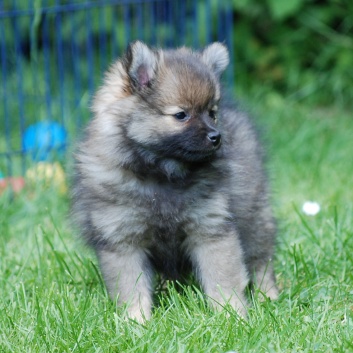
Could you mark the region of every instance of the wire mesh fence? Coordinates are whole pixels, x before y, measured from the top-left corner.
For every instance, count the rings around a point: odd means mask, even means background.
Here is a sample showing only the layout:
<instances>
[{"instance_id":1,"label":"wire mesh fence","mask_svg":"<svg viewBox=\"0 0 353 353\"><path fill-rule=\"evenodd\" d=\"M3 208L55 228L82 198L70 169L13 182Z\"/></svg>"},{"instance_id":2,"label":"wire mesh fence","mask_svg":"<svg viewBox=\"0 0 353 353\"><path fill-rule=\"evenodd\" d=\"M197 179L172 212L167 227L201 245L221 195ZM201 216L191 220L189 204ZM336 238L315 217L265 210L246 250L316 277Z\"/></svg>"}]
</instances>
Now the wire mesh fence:
<instances>
[{"instance_id":1,"label":"wire mesh fence","mask_svg":"<svg viewBox=\"0 0 353 353\"><path fill-rule=\"evenodd\" d=\"M131 40L140 39L153 46L172 47L183 45L199 48L215 40L225 42L230 49L231 64L224 76L229 85L233 83L233 64L232 39L233 21L230 1L198 0L105 0L98 1L60 0L6 0L0 2L0 174L7 176L24 174L29 165L36 160L64 158L66 149L78 134L90 115L89 108L91 96L101 81L103 73L112 61L124 51Z\"/></svg>"}]
</instances>

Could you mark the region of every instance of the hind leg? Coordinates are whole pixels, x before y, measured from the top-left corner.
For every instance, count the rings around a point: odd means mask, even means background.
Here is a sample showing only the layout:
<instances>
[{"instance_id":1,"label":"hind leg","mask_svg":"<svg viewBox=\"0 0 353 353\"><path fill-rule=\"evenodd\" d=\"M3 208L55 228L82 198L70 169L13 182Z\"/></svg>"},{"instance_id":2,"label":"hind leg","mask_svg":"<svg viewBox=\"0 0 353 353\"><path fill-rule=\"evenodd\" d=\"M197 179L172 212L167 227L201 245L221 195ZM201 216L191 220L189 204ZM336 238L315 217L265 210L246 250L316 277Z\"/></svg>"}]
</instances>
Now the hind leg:
<instances>
[{"instance_id":1,"label":"hind leg","mask_svg":"<svg viewBox=\"0 0 353 353\"><path fill-rule=\"evenodd\" d=\"M272 260L273 256L276 228L274 220L271 214L270 209L265 203L262 207L258 206L253 213L253 218L244 223L240 233L242 245L244 252L245 261L250 277L251 283L265 295L272 300L277 299L278 294Z\"/></svg>"},{"instance_id":2,"label":"hind leg","mask_svg":"<svg viewBox=\"0 0 353 353\"><path fill-rule=\"evenodd\" d=\"M279 294L275 279L272 261L270 260L266 262L261 261L253 264L253 276L252 281L255 287L257 288L265 295L270 299L273 300L277 299Z\"/></svg>"}]
</instances>

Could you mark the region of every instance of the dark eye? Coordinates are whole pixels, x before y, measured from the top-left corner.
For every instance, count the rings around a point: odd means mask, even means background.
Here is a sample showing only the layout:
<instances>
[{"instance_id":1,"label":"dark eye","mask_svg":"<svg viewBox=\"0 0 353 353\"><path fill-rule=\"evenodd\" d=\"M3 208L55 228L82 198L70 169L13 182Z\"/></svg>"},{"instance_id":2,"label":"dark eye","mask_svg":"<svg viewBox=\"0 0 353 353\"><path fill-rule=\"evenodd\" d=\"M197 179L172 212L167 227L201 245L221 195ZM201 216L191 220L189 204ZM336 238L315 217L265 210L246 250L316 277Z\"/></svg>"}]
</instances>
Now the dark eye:
<instances>
[{"instance_id":1,"label":"dark eye","mask_svg":"<svg viewBox=\"0 0 353 353\"><path fill-rule=\"evenodd\" d=\"M211 118L214 120L216 120L217 117L216 112L217 111L211 110L209 112L210 119Z\"/></svg>"},{"instance_id":2,"label":"dark eye","mask_svg":"<svg viewBox=\"0 0 353 353\"><path fill-rule=\"evenodd\" d=\"M187 117L186 113L182 111L183 112L179 112L174 115L175 118L179 120L185 120Z\"/></svg>"}]
</instances>

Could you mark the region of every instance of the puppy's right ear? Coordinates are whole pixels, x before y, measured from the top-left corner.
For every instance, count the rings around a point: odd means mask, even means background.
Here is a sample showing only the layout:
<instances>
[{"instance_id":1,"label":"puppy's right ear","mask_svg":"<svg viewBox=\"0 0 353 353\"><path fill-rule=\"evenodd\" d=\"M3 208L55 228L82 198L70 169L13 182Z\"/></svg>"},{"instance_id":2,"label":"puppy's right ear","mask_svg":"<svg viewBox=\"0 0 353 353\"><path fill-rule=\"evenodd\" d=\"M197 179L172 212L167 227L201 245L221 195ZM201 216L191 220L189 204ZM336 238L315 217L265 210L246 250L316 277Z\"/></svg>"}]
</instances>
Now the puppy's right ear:
<instances>
[{"instance_id":1,"label":"puppy's right ear","mask_svg":"<svg viewBox=\"0 0 353 353\"><path fill-rule=\"evenodd\" d=\"M225 69L229 63L229 54L228 50L224 44L218 42L214 42L208 46L204 49L201 55L202 60L212 69L217 76L220 76Z\"/></svg>"},{"instance_id":2,"label":"puppy's right ear","mask_svg":"<svg viewBox=\"0 0 353 353\"><path fill-rule=\"evenodd\" d=\"M146 45L139 41L135 41L130 44L127 50L126 57L125 56L127 72L131 80L133 87L138 90L141 90L147 87L149 87L156 74L157 64L158 59L157 54L153 51Z\"/></svg>"}]
</instances>

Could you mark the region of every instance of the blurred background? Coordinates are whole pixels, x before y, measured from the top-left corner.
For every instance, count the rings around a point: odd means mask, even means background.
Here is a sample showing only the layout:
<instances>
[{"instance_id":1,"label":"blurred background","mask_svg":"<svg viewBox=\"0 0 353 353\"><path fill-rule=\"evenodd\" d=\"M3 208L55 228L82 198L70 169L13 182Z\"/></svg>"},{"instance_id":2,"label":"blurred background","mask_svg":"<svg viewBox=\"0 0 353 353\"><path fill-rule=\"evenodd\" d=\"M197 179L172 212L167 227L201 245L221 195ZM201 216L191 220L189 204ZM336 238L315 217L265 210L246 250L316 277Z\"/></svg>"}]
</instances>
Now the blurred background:
<instances>
[{"instance_id":1,"label":"blurred background","mask_svg":"<svg viewBox=\"0 0 353 353\"><path fill-rule=\"evenodd\" d=\"M261 98L275 104L292 101L318 106L337 105L344 107L351 105L353 100L353 2L349 0L265 0L104 0L100 1L66 0L2 0L0 6L0 178L24 175L33 162L65 160L67 149L75 139L90 116L89 105L93 93L100 83L104 72L112 61L124 51L131 40L140 39L153 46L171 47L183 45L200 48L213 41L222 41L230 48L231 63L224 76L225 86L248 102Z\"/></svg>"}]
</instances>

